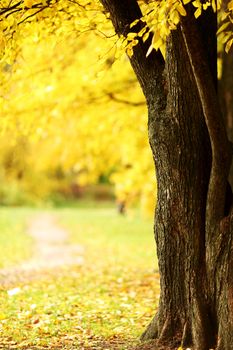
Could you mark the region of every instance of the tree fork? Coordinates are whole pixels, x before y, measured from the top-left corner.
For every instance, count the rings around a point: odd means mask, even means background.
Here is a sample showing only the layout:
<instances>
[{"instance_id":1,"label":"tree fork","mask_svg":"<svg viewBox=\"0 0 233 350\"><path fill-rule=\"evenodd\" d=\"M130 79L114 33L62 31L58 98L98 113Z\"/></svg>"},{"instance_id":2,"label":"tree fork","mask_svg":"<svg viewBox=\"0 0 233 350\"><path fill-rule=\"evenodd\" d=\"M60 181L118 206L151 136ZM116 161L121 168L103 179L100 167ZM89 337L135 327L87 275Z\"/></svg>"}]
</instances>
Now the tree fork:
<instances>
[{"instance_id":1,"label":"tree fork","mask_svg":"<svg viewBox=\"0 0 233 350\"><path fill-rule=\"evenodd\" d=\"M212 65L209 73L210 56L206 58L206 50L199 51L200 43L193 41L190 48L190 36L196 35L192 28L188 31L189 22L182 24L182 34L180 28L172 32L168 39L166 67L160 52L153 51L146 59L146 53L151 40L145 43L141 41L133 48L133 56L129 59L138 78L147 101L149 116L148 120L149 130L149 138L157 171L158 189L158 201L156 214L155 233L161 278L161 294L158 312L142 336L142 340L157 338L161 342L172 341L177 336L184 346L194 346L194 350L205 350L216 347L218 333L218 350L233 350L228 340L232 328L230 324L226 332L224 328L225 314L230 316L229 307L231 280L230 267L226 264L231 253L224 243L223 233L227 231L226 226L230 219L224 216L225 197L229 158L229 145L220 120L219 107L216 101L216 81L214 76L215 64ZM130 24L142 15L137 1L100 0L109 13L117 34L127 36L129 31L138 31L141 25L140 20L135 27L130 28ZM211 251L219 254L209 256L209 267L212 263L213 285L210 289L209 272L206 266L206 247L211 247ZM204 73L206 79L203 82L202 72L196 64L197 52L199 52L199 62L205 62ZM208 30L199 24L201 31L206 30L205 40L209 40L209 34L212 29L210 24ZM220 207L212 201L219 197ZM219 152L227 155L222 162ZM223 143L218 139L219 135L224 135ZM231 233L227 240L231 247ZM205 91L207 84L210 89L207 93ZM220 174L224 165L224 175ZM211 167L211 149L213 158ZM211 235L205 233L208 225L208 231ZM209 104L214 98L214 105ZM216 117L219 124L214 124ZM212 235L217 239L211 241ZM224 278L224 270L228 272ZM194 46L198 51L192 51ZM211 109L216 105L216 111ZM226 285L222 289L223 281ZM221 187L216 186L219 182Z\"/></svg>"},{"instance_id":2,"label":"tree fork","mask_svg":"<svg viewBox=\"0 0 233 350\"><path fill-rule=\"evenodd\" d=\"M165 65L164 59L160 51L152 50L151 54L146 59L146 54L149 48L151 42L152 36L144 43L140 37L137 45L133 47L133 53L132 57L129 57L131 65L136 75L148 104L152 101L148 101L148 89L151 89L151 98L153 95L153 103L155 103L158 109L164 109L166 104L166 98L163 74ZM146 25L140 21L142 14L141 10L136 0L126 0L122 1L116 0L100 0L100 1L104 8L110 15L111 20L116 33L118 36L122 35L126 38L129 32L133 32L137 33ZM138 19L138 23L132 27L129 26Z\"/></svg>"}]
</instances>

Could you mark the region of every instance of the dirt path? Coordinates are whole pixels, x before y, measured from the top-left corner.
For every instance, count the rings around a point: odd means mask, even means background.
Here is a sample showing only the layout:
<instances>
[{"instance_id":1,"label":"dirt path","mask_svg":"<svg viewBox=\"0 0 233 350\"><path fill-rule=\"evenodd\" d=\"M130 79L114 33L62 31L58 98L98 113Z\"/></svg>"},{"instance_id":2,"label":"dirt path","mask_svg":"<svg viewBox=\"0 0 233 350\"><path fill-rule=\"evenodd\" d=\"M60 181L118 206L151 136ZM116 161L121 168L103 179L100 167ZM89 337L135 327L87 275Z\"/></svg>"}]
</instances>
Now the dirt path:
<instances>
[{"instance_id":1,"label":"dirt path","mask_svg":"<svg viewBox=\"0 0 233 350\"><path fill-rule=\"evenodd\" d=\"M83 265L84 261L84 248L80 245L73 245L68 242L69 236L67 231L66 231L58 225L54 217L50 214L45 213L37 216L28 224L28 234L34 239L34 248L33 255L31 259L23 262L17 266L3 269L0 270L0 286L3 287L14 285L21 282L25 282L29 280L36 280L47 274L54 273L54 270L67 267L70 265Z\"/></svg>"}]
</instances>

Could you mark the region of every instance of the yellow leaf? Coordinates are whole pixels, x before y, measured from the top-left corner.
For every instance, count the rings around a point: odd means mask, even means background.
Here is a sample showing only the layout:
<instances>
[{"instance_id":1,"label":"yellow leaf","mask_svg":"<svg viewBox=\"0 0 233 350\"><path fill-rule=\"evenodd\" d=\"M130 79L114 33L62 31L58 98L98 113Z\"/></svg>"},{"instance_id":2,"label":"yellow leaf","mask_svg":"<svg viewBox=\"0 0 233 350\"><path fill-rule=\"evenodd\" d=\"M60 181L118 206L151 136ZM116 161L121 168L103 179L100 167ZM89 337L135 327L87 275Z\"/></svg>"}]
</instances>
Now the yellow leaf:
<instances>
[{"instance_id":1,"label":"yellow leaf","mask_svg":"<svg viewBox=\"0 0 233 350\"><path fill-rule=\"evenodd\" d=\"M207 1L204 5L203 3L203 9L206 10L210 5L209 1L208 3Z\"/></svg>"},{"instance_id":2,"label":"yellow leaf","mask_svg":"<svg viewBox=\"0 0 233 350\"><path fill-rule=\"evenodd\" d=\"M134 27L139 21L139 19L137 19L130 24L130 28Z\"/></svg>"},{"instance_id":3,"label":"yellow leaf","mask_svg":"<svg viewBox=\"0 0 233 350\"><path fill-rule=\"evenodd\" d=\"M229 40L226 45L225 50L227 53L229 52L232 46L233 42L233 38Z\"/></svg>"},{"instance_id":4,"label":"yellow leaf","mask_svg":"<svg viewBox=\"0 0 233 350\"><path fill-rule=\"evenodd\" d=\"M217 0L217 10L220 10L221 9L222 1L223 0Z\"/></svg>"},{"instance_id":5,"label":"yellow leaf","mask_svg":"<svg viewBox=\"0 0 233 350\"><path fill-rule=\"evenodd\" d=\"M179 22L179 15L178 11L174 10L171 14L171 19L174 24L178 24Z\"/></svg>"},{"instance_id":6,"label":"yellow leaf","mask_svg":"<svg viewBox=\"0 0 233 350\"><path fill-rule=\"evenodd\" d=\"M202 8L201 7L197 8L197 9L194 14L195 18L197 18L201 15L202 11Z\"/></svg>"},{"instance_id":7,"label":"yellow leaf","mask_svg":"<svg viewBox=\"0 0 233 350\"><path fill-rule=\"evenodd\" d=\"M230 23L231 22L227 22L222 25L220 27L217 32L217 34L218 34L226 29Z\"/></svg>"},{"instance_id":8,"label":"yellow leaf","mask_svg":"<svg viewBox=\"0 0 233 350\"><path fill-rule=\"evenodd\" d=\"M217 10L216 4L216 0L212 0L212 7L214 12L218 11Z\"/></svg>"},{"instance_id":9,"label":"yellow leaf","mask_svg":"<svg viewBox=\"0 0 233 350\"><path fill-rule=\"evenodd\" d=\"M3 35L0 31L0 52L4 50L5 48L5 40Z\"/></svg>"},{"instance_id":10,"label":"yellow leaf","mask_svg":"<svg viewBox=\"0 0 233 350\"><path fill-rule=\"evenodd\" d=\"M146 26L142 28L138 34L138 37L142 37L146 32L147 31L147 27Z\"/></svg>"},{"instance_id":11,"label":"yellow leaf","mask_svg":"<svg viewBox=\"0 0 233 350\"><path fill-rule=\"evenodd\" d=\"M160 49L160 47L161 47L163 43L161 39L157 40L154 44L155 45L153 45L156 50Z\"/></svg>"},{"instance_id":12,"label":"yellow leaf","mask_svg":"<svg viewBox=\"0 0 233 350\"><path fill-rule=\"evenodd\" d=\"M34 2L34 0L24 0L24 6L28 8L31 8L33 6Z\"/></svg>"},{"instance_id":13,"label":"yellow leaf","mask_svg":"<svg viewBox=\"0 0 233 350\"><path fill-rule=\"evenodd\" d=\"M171 30L172 30L172 26L170 26L170 28L166 26L163 26L161 29L160 36L161 38L165 38L169 35ZM175 30L176 28L176 27L173 23L174 27Z\"/></svg>"},{"instance_id":14,"label":"yellow leaf","mask_svg":"<svg viewBox=\"0 0 233 350\"><path fill-rule=\"evenodd\" d=\"M127 36L128 41L129 40L133 40L137 35L137 33L133 32L129 32Z\"/></svg>"},{"instance_id":15,"label":"yellow leaf","mask_svg":"<svg viewBox=\"0 0 233 350\"><path fill-rule=\"evenodd\" d=\"M231 0L228 4L228 9L231 11L233 11L233 0Z\"/></svg>"},{"instance_id":16,"label":"yellow leaf","mask_svg":"<svg viewBox=\"0 0 233 350\"><path fill-rule=\"evenodd\" d=\"M132 46L136 46L138 43L139 42L138 39L133 39L135 40L132 40L131 44Z\"/></svg>"},{"instance_id":17,"label":"yellow leaf","mask_svg":"<svg viewBox=\"0 0 233 350\"><path fill-rule=\"evenodd\" d=\"M143 38L143 42L145 42L148 38L150 34L148 30L143 36L142 40Z\"/></svg>"},{"instance_id":18,"label":"yellow leaf","mask_svg":"<svg viewBox=\"0 0 233 350\"><path fill-rule=\"evenodd\" d=\"M192 4L193 6L197 8L201 7L201 4L199 0L195 0L197 1L193 1Z\"/></svg>"},{"instance_id":19,"label":"yellow leaf","mask_svg":"<svg viewBox=\"0 0 233 350\"><path fill-rule=\"evenodd\" d=\"M183 4L179 4L177 7L177 9L180 14L180 15L185 16L186 16L186 13L187 15L185 8L181 5Z\"/></svg>"},{"instance_id":20,"label":"yellow leaf","mask_svg":"<svg viewBox=\"0 0 233 350\"><path fill-rule=\"evenodd\" d=\"M228 40L230 40L232 34L230 33L232 32L224 32L223 34L223 38L221 40L222 43L227 43Z\"/></svg>"},{"instance_id":21,"label":"yellow leaf","mask_svg":"<svg viewBox=\"0 0 233 350\"><path fill-rule=\"evenodd\" d=\"M225 11L226 12L222 11L221 16L221 21L224 21L229 15L229 13Z\"/></svg>"},{"instance_id":22,"label":"yellow leaf","mask_svg":"<svg viewBox=\"0 0 233 350\"><path fill-rule=\"evenodd\" d=\"M127 55L131 58L133 55L133 49L131 48L127 48L126 51Z\"/></svg>"},{"instance_id":23,"label":"yellow leaf","mask_svg":"<svg viewBox=\"0 0 233 350\"><path fill-rule=\"evenodd\" d=\"M157 41L161 39L160 34L158 31L154 33L152 41L152 45L154 46Z\"/></svg>"}]
</instances>

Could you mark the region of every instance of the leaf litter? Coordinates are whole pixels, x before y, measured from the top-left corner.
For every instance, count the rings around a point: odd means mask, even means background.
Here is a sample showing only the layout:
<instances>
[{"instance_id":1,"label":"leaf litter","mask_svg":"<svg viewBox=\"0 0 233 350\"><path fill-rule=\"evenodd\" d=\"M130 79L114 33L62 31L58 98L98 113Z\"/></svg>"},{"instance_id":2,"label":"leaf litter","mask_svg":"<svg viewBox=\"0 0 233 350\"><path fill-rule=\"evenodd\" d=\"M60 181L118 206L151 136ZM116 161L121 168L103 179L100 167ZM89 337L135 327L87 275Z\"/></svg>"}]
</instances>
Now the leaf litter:
<instances>
[{"instance_id":1,"label":"leaf litter","mask_svg":"<svg viewBox=\"0 0 233 350\"><path fill-rule=\"evenodd\" d=\"M70 259L64 259L62 264L47 263L47 269L44 264L40 269L32 263L25 274L25 262L21 272L19 267L11 271L12 275L8 284L6 282L8 276L4 275L4 281L1 285L0 298L3 311L0 312L0 349L37 349L56 349L101 350L114 349L119 350L128 349L149 349L147 344L143 345L137 345L140 334L149 322L155 311L153 307L157 305L159 293L159 275L146 264L142 266L135 266L118 263L113 259L106 258L101 251L89 250L88 256L83 259L81 264L74 258L73 264ZM67 247L67 242L63 235L63 242L59 241L60 249ZM53 219L47 218L49 225L55 225ZM84 254L85 248L78 250L78 254ZM27 276L22 278L21 273ZM45 239L45 244L49 243Z\"/></svg>"}]
</instances>

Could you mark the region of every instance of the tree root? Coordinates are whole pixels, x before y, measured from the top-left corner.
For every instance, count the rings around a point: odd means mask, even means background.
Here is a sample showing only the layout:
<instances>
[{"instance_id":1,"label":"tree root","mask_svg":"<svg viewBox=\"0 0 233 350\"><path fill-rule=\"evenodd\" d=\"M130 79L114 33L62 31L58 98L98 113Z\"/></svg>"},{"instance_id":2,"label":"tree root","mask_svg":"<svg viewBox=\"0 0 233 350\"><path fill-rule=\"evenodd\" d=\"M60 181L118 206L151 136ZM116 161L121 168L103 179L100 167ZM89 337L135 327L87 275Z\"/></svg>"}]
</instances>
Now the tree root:
<instances>
[{"instance_id":1,"label":"tree root","mask_svg":"<svg viewBox=\"0 0 233 350\"><path fill-rule=\"evenodd\" d=\"M181 335L178 329L179 327L174 328L174 319L169 316L166 319L161 329L159 329L158 314L158 312L151 321L150 323L140 338L141 341L144 342L157 339L157 346L167 345L168 346L173 348L175 346L179 346L181 341ZM177 320L176 324L179 324L179 321Z\"/></svg>"},{"instance_id":2,"label":"tree root","mask_svg":"<svg viewBox=\"0 0 233 350\"><path fill-rule=\"evenodd\" d=\"M140 338L141 341L146 341L154 339L157 339L158 335L158 314L156 314L151 321L144 332L143 333Z\"/></svg>"},{"instance_id":3,"label":"tree root","mask_svg":"<svg viewBox=\"0 0 233 350\"><path fill-rule=\"evenodd\" d=\"M192 336L192 332L190 322L187 321L185 324L182 337L181 346L183 348L187 348L191 347L191 346L193 343Z\"/></svg>"}]
</instances>

